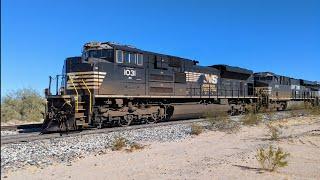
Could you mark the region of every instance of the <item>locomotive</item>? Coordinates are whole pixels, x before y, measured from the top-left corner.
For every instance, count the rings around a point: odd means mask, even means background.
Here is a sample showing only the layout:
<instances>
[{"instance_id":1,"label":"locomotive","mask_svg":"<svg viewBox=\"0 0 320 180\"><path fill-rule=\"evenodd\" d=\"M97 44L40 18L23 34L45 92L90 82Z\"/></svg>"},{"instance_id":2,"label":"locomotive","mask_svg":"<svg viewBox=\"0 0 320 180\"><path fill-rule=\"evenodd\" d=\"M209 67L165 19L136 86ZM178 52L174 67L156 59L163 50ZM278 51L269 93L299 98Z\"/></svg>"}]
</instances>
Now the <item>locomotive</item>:
<instances>
[{"instance_id":1,"label":"locomotive","mask_svg":"<svg viewBox=\"0 0 320 180\"><path fill-rule=\"evenodd\" d=\"M246 112L248 106L275 108L279 110L285 110L290 102L301 102L308 101L319 105L320 85L315 82L295 79L274 74L269 72L257 73L247 69L225 65L200 66L198 61L184 58L147 51L128 45L123 45L112 42L90 42L83 45L82 56L70 57L65 60L62 74L49 78L49 88L44 89L47 101L45 117L43 124L43 132L78 130L89 127L124 126L137 123L154 123L174 119L197 118L203 116L206 111L227 111L232 115Z\"/></svg>"}]
</instances>

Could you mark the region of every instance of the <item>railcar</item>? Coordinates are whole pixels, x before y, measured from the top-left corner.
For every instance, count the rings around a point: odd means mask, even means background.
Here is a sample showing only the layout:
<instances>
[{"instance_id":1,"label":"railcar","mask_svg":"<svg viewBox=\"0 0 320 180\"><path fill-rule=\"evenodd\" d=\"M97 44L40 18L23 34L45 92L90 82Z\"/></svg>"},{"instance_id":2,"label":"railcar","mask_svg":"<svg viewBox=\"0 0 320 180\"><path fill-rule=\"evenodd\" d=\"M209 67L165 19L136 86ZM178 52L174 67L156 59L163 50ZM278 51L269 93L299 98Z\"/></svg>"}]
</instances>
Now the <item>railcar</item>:
<instances>
[{"instance_id":1,"label":"railcar","mask_svg":"<svg viewBox=\"0 0 320 180\"><path fill-rule=\"evenodd\" d=\"M70 57L65 60L62 74L49 78L49 86L45 91L47 101L43 132L78 130L86 127L125 126L136 123L152 123L174 119L202 117L208 111L228 111L231 115L244 113L249 105L267 106L271 104L277 104L279 109L285 109L287 101L299 99L302 95L300 91L292 98L291 92L301 90L305 87L309 93L301 99L315 99L315 89L320 89L318 85L302 80L296 80L268 73L255 73L247 69L225 65L200 66L196 60L142 50L132 46L109 42L92 42L84 44L81 56ZM277 87L280 91L274 91Z\"/></svg>"}]
</instances>

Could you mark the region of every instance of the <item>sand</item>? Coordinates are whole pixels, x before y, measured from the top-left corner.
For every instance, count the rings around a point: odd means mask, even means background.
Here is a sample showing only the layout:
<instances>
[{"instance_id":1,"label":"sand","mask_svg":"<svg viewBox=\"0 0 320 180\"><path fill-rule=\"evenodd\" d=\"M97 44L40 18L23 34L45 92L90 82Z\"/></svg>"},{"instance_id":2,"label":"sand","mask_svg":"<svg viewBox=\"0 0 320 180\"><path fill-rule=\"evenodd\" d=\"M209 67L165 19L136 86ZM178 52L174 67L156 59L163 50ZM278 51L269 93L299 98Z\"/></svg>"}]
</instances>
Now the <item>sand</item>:
<instances>
[{"instance_id":1,"label":"sand","mask_svg":"<svg viewBox=\"0 0 320 180\"><path fill-rule=\"evenodd\" d=\"M176 142L138 142L147 146L144 149L131 152L121 151L108 151L104 154L94 155L77 160L70 166L63 164L56 164L42 169L34 167L30 167L13 172L7 173L6 179L70 179L93 179L97 180L102 179L320 179L320 116L316 117L300 117L292 118L279 122L275 122L274 125L280 124L282 133L279 140L275 141L269 140L270 134L267 127L263 124L251 127L243 126L239 132L230 134L217 131L210 131ZM289 163L287 167L277 169L274 173L262 170L255 157L257 148L262 147L267 147L271 144L275 147L281 147L285 151L290 153L288 160Z\"/></svg>"}]
</instances>

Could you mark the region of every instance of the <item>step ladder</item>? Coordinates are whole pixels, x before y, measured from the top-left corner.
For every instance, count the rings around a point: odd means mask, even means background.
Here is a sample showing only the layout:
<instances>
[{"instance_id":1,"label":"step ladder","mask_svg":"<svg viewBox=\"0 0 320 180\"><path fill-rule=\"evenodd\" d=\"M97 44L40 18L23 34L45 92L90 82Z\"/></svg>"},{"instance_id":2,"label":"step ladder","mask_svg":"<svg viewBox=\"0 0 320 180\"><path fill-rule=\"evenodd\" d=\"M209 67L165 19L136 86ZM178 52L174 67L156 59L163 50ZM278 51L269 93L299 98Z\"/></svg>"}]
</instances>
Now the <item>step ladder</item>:
<instances>
[{"instance_id":1,"label":"step ladder","mask_svg":"<svg viewBox=\"0 0 320 180\"><path fill-rule=\"evenodd\" d=\"M90 90L87 85L83 79L81 79L82 82L85 86L89 94L89 98L88 95L79 95L78 90L76 87L72 76L69 76L74 89L76 94L75 101L75 112L74 116L75 120L77 126L83 127L87 127L90 122L90 118L92 113L92 94Z\"/></svg>"},{"instance_id":2,"label":"step ladder","mask_svg":"<svg viewBox=\"0 0 320 180\"><path fill-rule=\"evenodd\" d=\"M88 104L84 101L79 101L77 102L78 104L78 109L76 109L75 114L75 120L77 125L80 126L84 127L88 126L89 120L88 114L89 115L87 111L88 110L87 105Z\"/></svg>"}]
</instances>

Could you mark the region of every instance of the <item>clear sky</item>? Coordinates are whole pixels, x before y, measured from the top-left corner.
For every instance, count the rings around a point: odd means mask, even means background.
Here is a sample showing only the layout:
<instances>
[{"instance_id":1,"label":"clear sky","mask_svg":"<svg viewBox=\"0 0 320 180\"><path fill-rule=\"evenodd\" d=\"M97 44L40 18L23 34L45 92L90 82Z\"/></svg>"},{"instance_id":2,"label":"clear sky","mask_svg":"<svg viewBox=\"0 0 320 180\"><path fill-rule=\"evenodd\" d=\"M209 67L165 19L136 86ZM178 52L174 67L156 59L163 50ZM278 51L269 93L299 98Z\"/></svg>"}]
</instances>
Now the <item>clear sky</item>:
<instances>
[{"instance_id":1,"label":"clear sky","mask_svg":"<svg viewBox=\"0 0 320 180\"><path fill-rule=\"evenodd\" d=\"M134 0L128 1L100 0L1 0L1 92L3 93L23 87L32 87L40 92L48 86L48 76L61 73L63 62L66 57L80 55L82 46L87 41L113 41L126 44L130 44L142 49L194 59L199 60L201 65L226 64L248 68L256 71L270 71L289 76L311 80L320 80L320 0L314 0L201 0Z\"/></svg>"}]
</instances>

